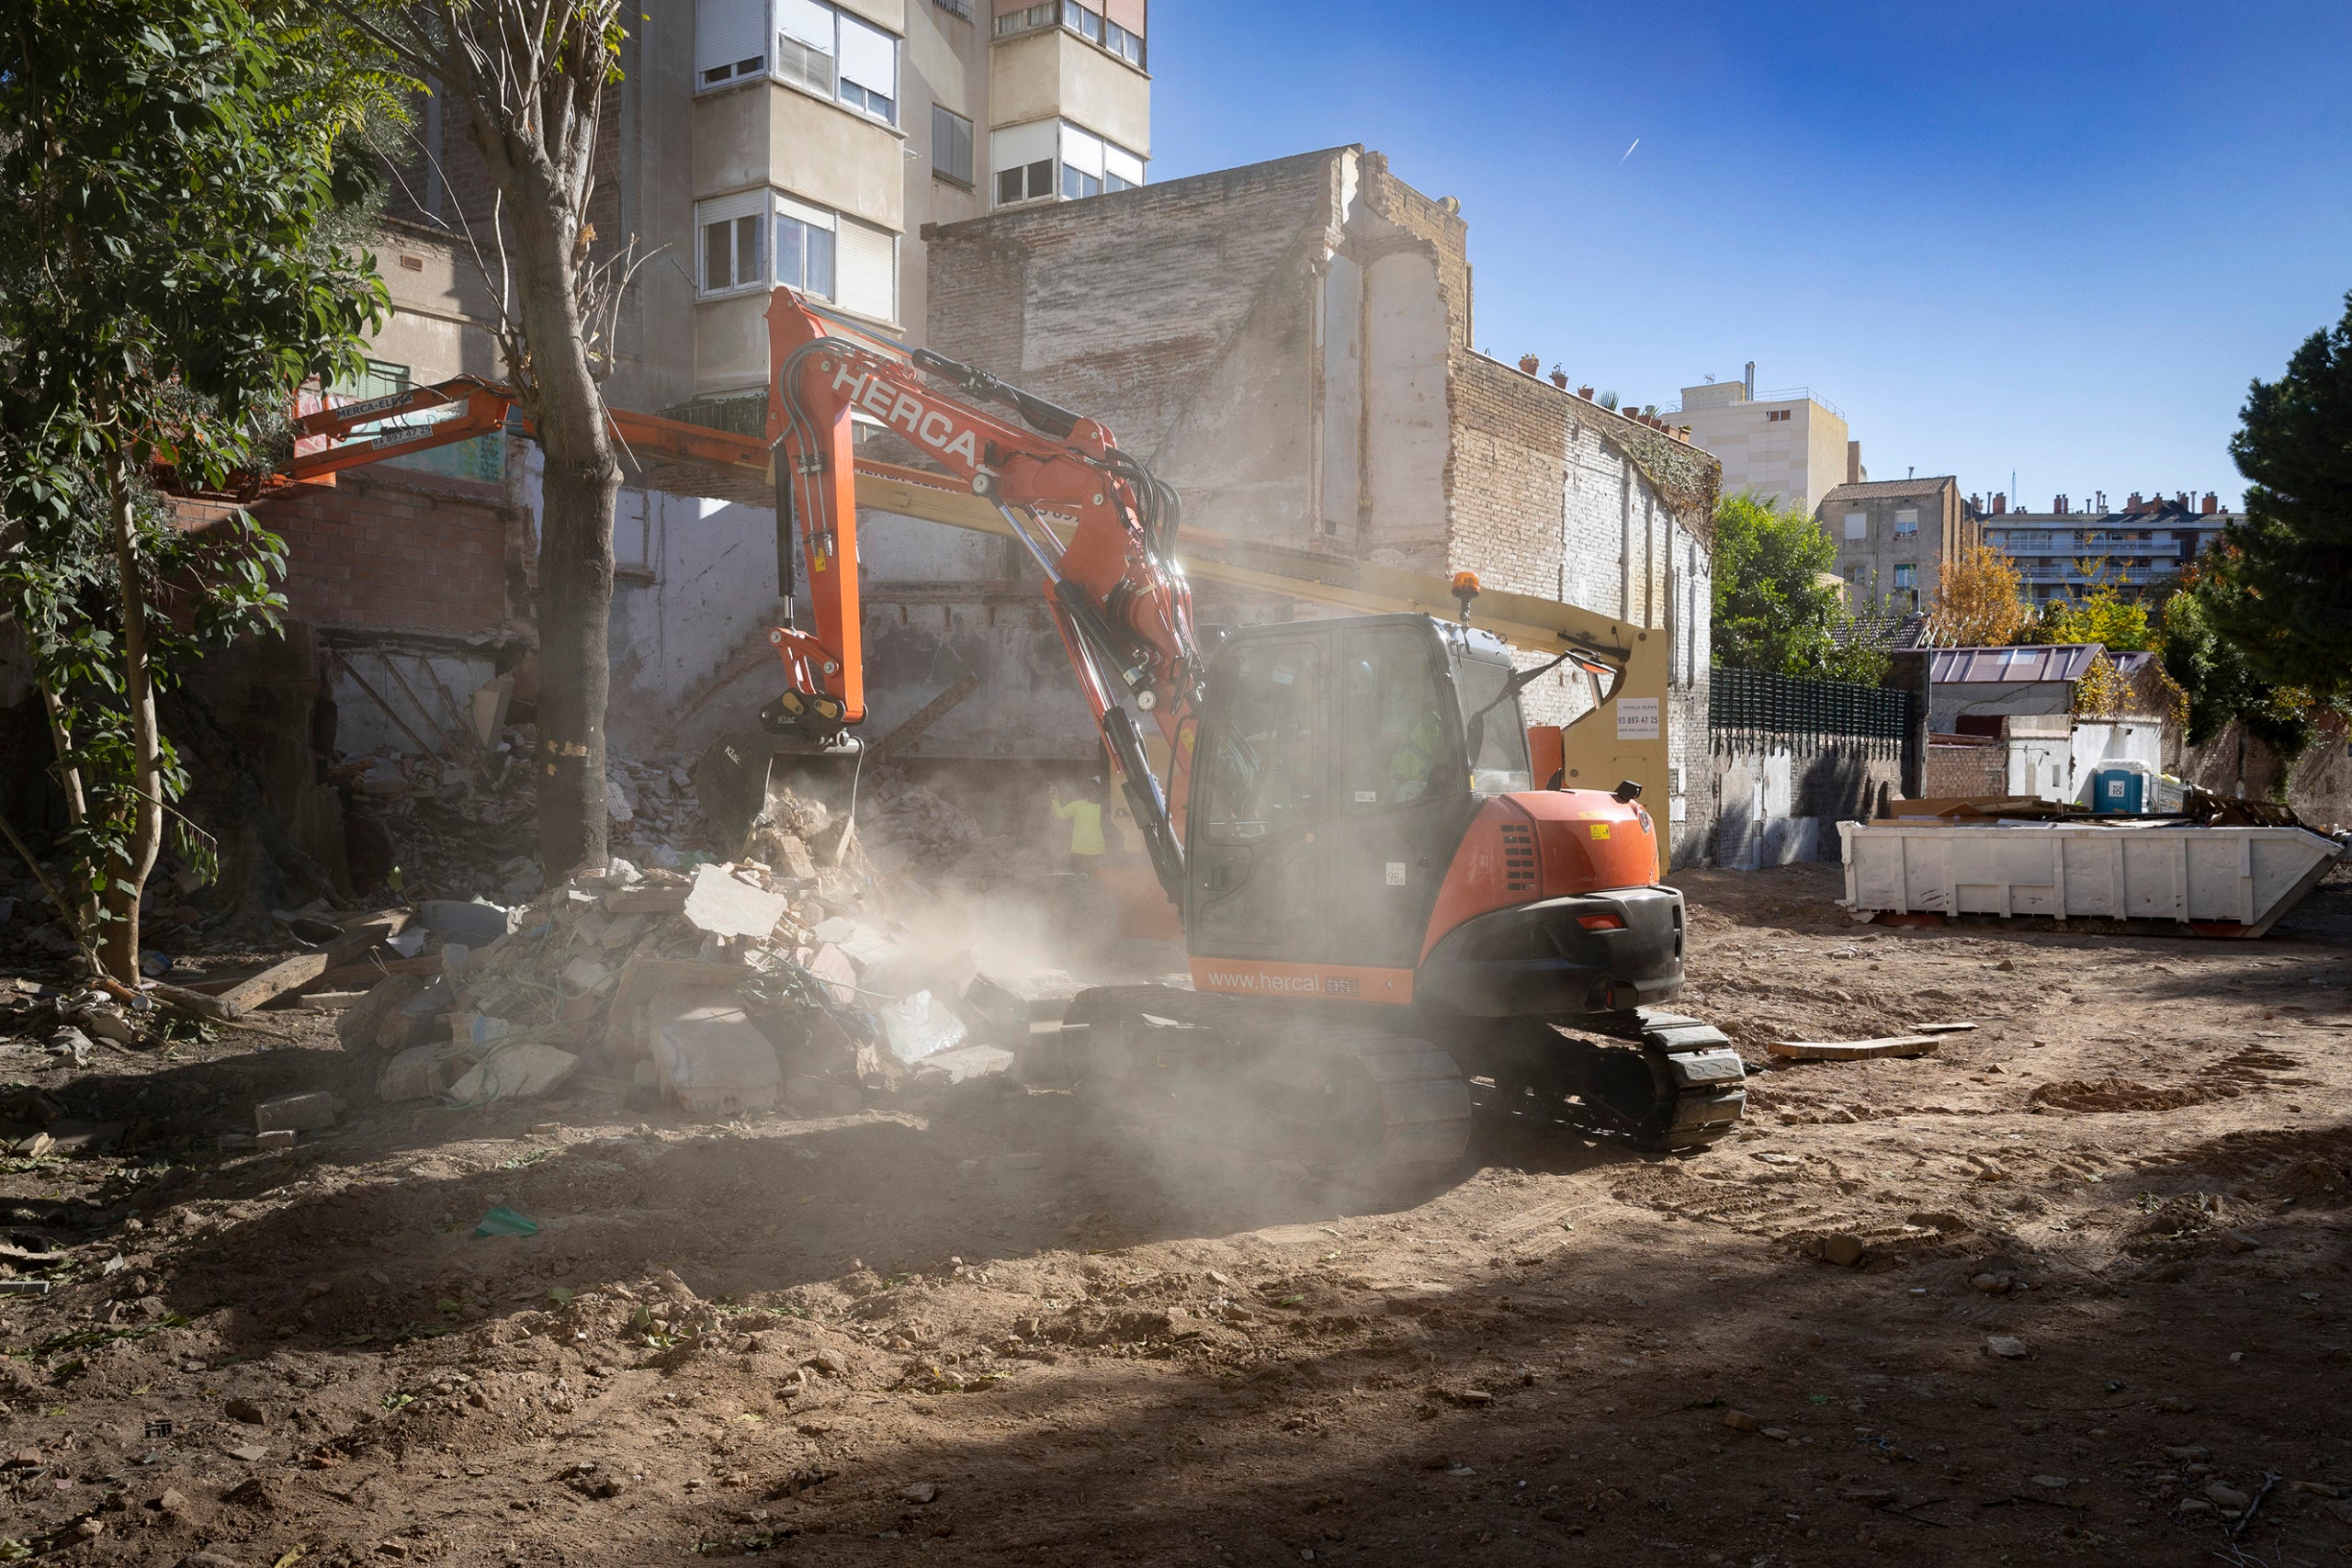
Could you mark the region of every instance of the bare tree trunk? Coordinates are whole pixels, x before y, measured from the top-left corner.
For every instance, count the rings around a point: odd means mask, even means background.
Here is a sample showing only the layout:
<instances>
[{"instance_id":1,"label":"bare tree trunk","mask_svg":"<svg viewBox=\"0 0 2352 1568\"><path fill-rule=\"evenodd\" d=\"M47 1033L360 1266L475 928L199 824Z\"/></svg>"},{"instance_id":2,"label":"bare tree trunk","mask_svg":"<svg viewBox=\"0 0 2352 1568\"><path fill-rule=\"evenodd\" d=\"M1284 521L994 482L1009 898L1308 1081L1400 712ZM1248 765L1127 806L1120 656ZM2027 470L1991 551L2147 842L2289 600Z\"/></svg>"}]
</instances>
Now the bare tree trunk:
<instances>
[{"instance_id":1,"label":"bare tree trunk","mask_svg":"<svg viewBox=\"0 0 2352 1568\"><path fill-rule=\"evenodd\" d=\"M136 551L127 457L113 454L108 477L108 501L120 590L124 694L130 716L134 760L132 830L119 859L107 867L107 883L101 898L108 918L100 935L99 959L106 972L127 984L138 984L140 953L140 897L160 852L163 834L163 800L160 740L148 650L147 606L144 600L142 573Z\"/></svg>"},{"instance_id":2,"label":"bare tree trunk","mask_svg":"<svg viewBox=\"0 0 2352 1568\"><path fill-rule=\"evenodd\" d=\"M594 367L608 313L634 268L628 261L596 262L590 254L594 233L587 220L603 85L617 62L618 0L423 0L392 9L335 0L341 12L418 70L447 102L461 107L500 199L479 231L468 224L468 239L499 299L498 334L510 378L535 425L545 457L540 526L538 763L541 871L550 883L607 859L605 716L609 687L608 635L614 570L611 531L620 468ZM481 254L485 240L497 250L495 273Z\"/></svg>"},{"instance_id":3,"label":"bare tree trunk","mask_svg":"<svg viewBox=\"0 0 2352 1568\"><path fill-rule=\"evenodd\" d=\"M58 761L58 775L64 800L69 825L79 829L86 818L86 797L80 769L66 761L73 750L73 737L62 700L45 678L39 684ZM66 913L74 928L71 933L88 953L98 925L96 904L85 883L75 890L74 908Z\"/></svg>"},{"instance_id":4,"label":"bare tree trunk","mask_svg":"<svg viewBox=\"0 0 2352 1568\"><path fill-rule=\"evenodd\" d=\"M516 159L526 180L546 179L546 196L513 205L516 298L537 393L536 423L545 459L539 555L539 693L537 719L541 750L537 784L541 870L551 884L582 865L603 866L608 853L605 721L609 685L609 614L614 584L613 515L621 474L602 398L588 359L572 265L578 246L550 170L543 175L539 160Z\"/></svg>"}]
</instances>

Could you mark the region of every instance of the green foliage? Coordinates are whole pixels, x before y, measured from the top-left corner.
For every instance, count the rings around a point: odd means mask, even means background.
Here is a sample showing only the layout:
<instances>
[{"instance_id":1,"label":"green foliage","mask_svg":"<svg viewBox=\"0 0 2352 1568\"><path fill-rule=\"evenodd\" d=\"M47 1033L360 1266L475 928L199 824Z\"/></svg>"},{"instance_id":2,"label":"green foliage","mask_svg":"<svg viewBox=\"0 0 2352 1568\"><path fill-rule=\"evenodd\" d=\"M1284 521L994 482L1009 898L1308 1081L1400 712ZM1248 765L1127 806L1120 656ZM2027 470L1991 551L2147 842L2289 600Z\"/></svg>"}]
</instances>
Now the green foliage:
<instances>
[{"instance_id":1,"label":"green foliage","mask_svg":"<svg viewBox=\"0 0 2352 1568\"><path fill-rule=\"evenodd\" d=\"M179 527L144 484L151 466L171 464L188 483L217 488L261 462L303 382L353 368L386 300L371 261L334 222L367 183L354 148L363 127L390 106L390 79L342 65L300 0L19 0L0 42L0 605L20 621L39 682L60 706L60 776L77 779L88 807L66 843L88 894L143 878L146 867L129 848L143 770L157 769L165 801L185 790L186 775L167 739L142 743L133 692L165 686L203 648L276 623L284 546L239 511L199 528ZM148 629L145 666L130 668L124 631L134 613ZM113 536L115 505L129 507L130 581Z\"/></svg>"},{"instance_id":2,"label":"green foliage","mask_svg":"<svg viewBox=\"0 0 2352 1568\"><path fill-rule=\"evenodd\" d=\"M2017 636L2019 642L2052 644L2101 644L2110 652L2161 651L2164 643L2161 629L2152 622L2147 604L2122 597L2113 586L2102 586L2082 599L2054 597L2044 604L2035 620L2027 624Z\"/></svg>"},{"instance_id":3,"label":"green foliage","mask_svg":"<svg viewBox=\"0 0 2352 1568\"><path fill-rule=\"evenodd\" d=\"M2238 592L2227 579L2199 571L2165 603L2163 612L2163 659L2167 672L2188 694L2188 739L2198 745L2211 739L2233 718L2243 719L2248 732L2290 759L2301 755L2316 737L2317 706L2307 691L2272 686L2258 677L2241 647L2220 633L2213 606Z\"/></svg>"},{"instance_id":4,"label":"green foliage","mask_svg":"<svg viewBox=\"0 0 2352 1568\"><path fill-rule=\"evenodd\" d=\"M2278 382L2253 382L2230 451L2247 480L2243 520L2224 531L2212 569L2219 583L2202 604L2214 630L2236 647L2250 674L2274 687L2298 689L2321 701L2352 697L2352 295L2346 296L2345 315L2334 328L2315 333L2298 348Z\"/></svg>"},{"instance_id":5,"label":"green foliage","mask_svg":"<svg viewBox=\"0 0 2352 1568\"><path fill-rule=\"evenodd\" d=\"M1712 636L1714 664L1726 668L1752 670L1798 677L1876 684L1890 661L1884 650L1838 634L1851 631L1851 617L1834 581L1825 581L1836 560L1836 547L1813 517L1799 511L1774 508L1749 491L1723 498L1716 506Z\"/></svg>"}]
</instances>

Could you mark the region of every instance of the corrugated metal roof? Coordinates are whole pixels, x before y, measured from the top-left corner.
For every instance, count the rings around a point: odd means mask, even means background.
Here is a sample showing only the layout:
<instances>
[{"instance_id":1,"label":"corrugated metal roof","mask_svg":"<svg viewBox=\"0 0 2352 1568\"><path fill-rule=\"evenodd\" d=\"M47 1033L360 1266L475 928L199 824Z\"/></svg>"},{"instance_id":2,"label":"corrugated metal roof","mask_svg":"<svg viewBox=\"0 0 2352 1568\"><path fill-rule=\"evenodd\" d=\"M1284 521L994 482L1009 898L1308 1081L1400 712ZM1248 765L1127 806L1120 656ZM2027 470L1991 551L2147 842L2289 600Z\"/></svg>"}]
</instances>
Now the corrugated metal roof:
<instances>
[{"instance_id":1,"label":"corrugated metal roof","mask_svg":"<svg viewBox=\"0 0 2352 1568\"><path fill-rule=\"evenodd\" d=\"M2003 648L1962 648L1933 650L1930 655L1930 682L1936 683L1981 683L2071 682L2078 679L2093 659L2103 650L2100 645L2032 645Z\"/></svg>"}]
</instances>

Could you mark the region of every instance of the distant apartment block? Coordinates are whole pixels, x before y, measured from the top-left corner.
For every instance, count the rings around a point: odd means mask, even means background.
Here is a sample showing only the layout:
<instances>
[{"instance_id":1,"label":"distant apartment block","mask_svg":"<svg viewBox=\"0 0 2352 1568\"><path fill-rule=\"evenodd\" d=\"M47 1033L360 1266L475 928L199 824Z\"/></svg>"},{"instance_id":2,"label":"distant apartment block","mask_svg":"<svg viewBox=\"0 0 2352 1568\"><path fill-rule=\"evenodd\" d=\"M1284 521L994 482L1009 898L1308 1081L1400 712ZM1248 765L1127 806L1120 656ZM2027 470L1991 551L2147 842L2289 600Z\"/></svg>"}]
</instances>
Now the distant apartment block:
<instances>
[{"instance_id":1,"label":"distant apartment block","mask_svg":"<svg viewBox=\"0 0 2352 1568\"><path fill-rule=\"evenodd\" d=\"M1679 421L1690 427L1692 442L1722 461L1724 494L1748 491L1792 508L1813 513L1834 485L1867 479L1842 412L1803 389L1757 392L1752 364L1744 381L1706 383L1683 388Z\"/></svg>"},{"instance_id":2,"label":"distant apartment block","mask_svg":"<svg viewBox=\"0 0 2352 1568\"><path fill-rule=\"evenodd\" d=\"M1933 476L1894 481L1845 483L1828 490L1815 513L1837 548L1835 571L1848 585L1848 604L1858 613L1901 614L1922 609L1930 604L1944 569L1983 539L1983 522L1977 508L1962 498L1953 476Z\"/></svg>"},{"instance_id":3,"label":"distant apartment block","mask_svg":"<svg viewBox=\"0 0 2352 1568\"><path fill-rule=\"evenodd\" d=\"M2014 560L2029 597L2037 604L2057 597L2081 597L2107 586L2135 597L2170 585L2240 514L2221 510L2216 493L2146 496L2134 491L2121 509L2109 510L2102 491L2079 507L2066 494L2055 496L2048 512L2010 511L2005 494L1994 494L1984 523L1987 543Z\"/></svg>"}]
</instances>

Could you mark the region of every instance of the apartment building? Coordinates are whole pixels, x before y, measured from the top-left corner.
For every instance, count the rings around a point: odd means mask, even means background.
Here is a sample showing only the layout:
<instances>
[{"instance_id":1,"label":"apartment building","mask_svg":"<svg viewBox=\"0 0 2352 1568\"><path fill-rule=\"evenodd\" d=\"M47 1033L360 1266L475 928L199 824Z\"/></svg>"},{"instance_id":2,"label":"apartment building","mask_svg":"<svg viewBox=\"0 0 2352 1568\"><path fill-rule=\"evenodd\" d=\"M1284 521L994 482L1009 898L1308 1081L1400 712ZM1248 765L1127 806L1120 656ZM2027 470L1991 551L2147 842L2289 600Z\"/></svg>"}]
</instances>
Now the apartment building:
<instances>
[{"instance_id":1,"label":"apartment building","mask_svg":"<svg viewBox=\"0 0 2352 1568\"><path fill-rule=\"evenodd\" d=\"M2096 492L2089 505L2078 506L2069 495L2056 495L2046 513L2008 510L2007 495L1994 494L1985 521L1987 543L2013 558L2029 598L2037 604L2062 597L2080 597L2109 586L2132 597L2163 592L2242 514L2221 510L2217 494L2208 491L2199 498L2188 492L2146 497L2132 491L2123 508L2109 510L2103 492Z\"/></svg>"},{"instance_id":2,"label":"apartment building","mask_svg":"<svg viewBox=\"0 0 2352 1568\"><path fill-rule=\"evenodd\" d=\"M673 0L648 8L623 43L620 80L609 90L591 214L600 254L632 241L650 257L624 306L608 396L614 405L736 424L751 412L693 406L763 397L768 370L763 316L771 287L789 283L905 341L922 343L929 290L923 226L1125 189L1146 183L1150 154L1148 0L1053 0L1020 5L956 0ZM418 120L419 160L404 175L384 225L395 316L379 340L378 391L405 379L498 372L474 248L489 253L490 188L459 124L428 98Z\"/></svg>"},{"instance_id":3,"label":"apartment building","mask_svg":"<svg viewBox=\"0 0 2352 1568\"><path fill-rule=\"evenodd\" d=\"M1962 498L1951 475L1901 480L1841 484L1826 491L1815 513L1838 550L1834 570L1848 584L1848 603L1858 613L1901 614L1925 609L1931 602L1943 570L1983 540L1983 522L1977 509Z\"/></svg>"},{"instance_id":4,"label":"apartment building","mask_svg":"<svg viewBox=\"0 0 2352 1568\"><path fill-rule=\"evenodd\" d=\"M1148 0L665 0L635 11L604 107L589 214L600 259L633 242L644 260L615 323L610 404L746 432L763 429L768 369L763 314L772 283L792 283L897 338L921 344L931 310L925 226L1094 197L1145 184L1150 155ZM494 433L455 446L393 457L265 509L290 547L290 609L333 641L400 648L430 660L452 690L467 690L525 658L532 644L539 454L532 444ZM767 680L755 645L782 611L770 562L774 526L766 491L693 469L630 468L616 508L612 737L626 749L673 743L678 694L705 691L722 677ZM458 115L429 95L417 104L413 160L398 169L376 246L394 310L371 345L369 373L335 391L363 399L464 373L499 379L492 189ZM406 743L399 720L346 673L337 678L345 750ZM924 557L956 548L933 534L907 547Z\"/></svg>"},{"instance_id":5,"label":"apartment building","mask_svg":"<svg viewBox=\"0 0 2352 1568\"><path fill-rule=\"evenodd\" d=\"M1833 486L1867 479L1860 465L1859 444L1849 441L1848 423L1839 410L1803 388L1757 392L1754 363L1750 362L1741 381L1706 383L1683 388L1679 421L1690 428L1692 441L1722 461L1724 493L1753 492L1792 508L1813 513Z\"/></svg>"}]
</instances>

